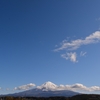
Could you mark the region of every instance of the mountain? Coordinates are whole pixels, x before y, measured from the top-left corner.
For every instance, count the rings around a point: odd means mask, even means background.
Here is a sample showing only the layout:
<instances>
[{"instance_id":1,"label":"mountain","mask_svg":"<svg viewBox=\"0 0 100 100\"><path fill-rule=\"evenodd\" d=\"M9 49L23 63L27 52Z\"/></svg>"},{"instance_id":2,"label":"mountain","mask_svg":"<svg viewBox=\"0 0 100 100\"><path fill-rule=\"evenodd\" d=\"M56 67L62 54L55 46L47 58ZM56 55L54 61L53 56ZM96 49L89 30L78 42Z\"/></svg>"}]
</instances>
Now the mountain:
<instances>
[{"instance_id":1,"label":"mountain","mask_svg":"<svg viewBox=\"0 0 100 100\"><path fill-rule=\"evenodd\" d=\"M53 83L49 81L45 83L40 86L37 87L37 89L41 89L43 91L49 91L52 90L50 91L56 90L57 87L58 86Z\"/></svg>"},{"instance_id":2,"label":"mountain","mask_svg":"<svg viewBox=\"0 0 100 100\"><path fill-rule=\"evenodd\" d=\"M67 90L62 90L58 89L58 86L51 82L47 82L41 85L42 86L37 86L36 88L29 90L17 93L11 94L6 95L9 96L14 96L18 97L16 96L27 97L45 97L58 96L64 96L68 97L73 96L79 94L79 93L73 91Z\"/></svg>"}]
</instances>

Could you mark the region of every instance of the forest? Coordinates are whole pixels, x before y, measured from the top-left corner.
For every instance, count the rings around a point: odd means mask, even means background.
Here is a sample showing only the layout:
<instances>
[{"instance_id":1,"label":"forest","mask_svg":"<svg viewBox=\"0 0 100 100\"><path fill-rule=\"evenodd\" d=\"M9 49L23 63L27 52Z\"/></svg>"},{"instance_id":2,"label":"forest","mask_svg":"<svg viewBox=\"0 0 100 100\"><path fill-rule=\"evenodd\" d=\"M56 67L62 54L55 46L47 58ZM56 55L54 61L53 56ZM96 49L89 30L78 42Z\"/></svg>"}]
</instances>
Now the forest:
<instances>
[{"instance_id":1,"label":"forest","mask_svg":"<svg viewBox=\"0 0 100 100\"><path fill-rule=\"evenodd\" d=\"M14 97L8 96L4 97L0 97L0 100L100 100L100 95L92 94L80 94L82 95L78 95L71 97Z\"/></svg>"}]
</instances>

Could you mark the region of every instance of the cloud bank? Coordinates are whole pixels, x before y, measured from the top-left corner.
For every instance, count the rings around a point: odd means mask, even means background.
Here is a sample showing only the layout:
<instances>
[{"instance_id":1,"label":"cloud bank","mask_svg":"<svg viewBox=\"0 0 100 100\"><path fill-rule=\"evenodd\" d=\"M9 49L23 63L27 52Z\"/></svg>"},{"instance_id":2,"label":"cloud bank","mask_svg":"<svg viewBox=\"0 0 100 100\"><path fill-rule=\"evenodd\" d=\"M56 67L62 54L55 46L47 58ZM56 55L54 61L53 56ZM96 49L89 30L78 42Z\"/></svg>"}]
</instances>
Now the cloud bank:
<instances>
[{"instance_id":1,"label":"cloud bank","mask_svg":"<svg viewBox=\"0 0 100 100\"><path fill-rule=\"evenodd\" d=\"M75 91L78 92L78 91L94 92L94 91L100 91L100 87L99 86L91 86L91 87L88 87L84 85L79 83L73 84L72 85L62 85L62 84L61 85L57 85L53 83L48 86L43 86L42 84L41 86L38 86L36 88L42 89L46 91L48 90L45 90L45 88L53 91L57 91L57 90L71 90L71 91ZM45 87L45 88L44 87Z\"/></svg>"},{"instance_id":2,"label":"cloud bank","mask_svg":"<svg viewBox=\"0 0 100 100\"><path fill-rule=\"evenodd\" d=\"M44 84L44 85L37 86L34 84L33 83L27 84L26 85L22 85L22 86L15 87L13 90L20 91L20 90L27 90L30 89L34 87L38 89L44 89L45 90L45 88L53 91L57 91L57 90L71 90L71 91L76 91L76 92L86 92L86 93L88 92L88 93L91 93L92 92L93 93L93 92L100 92L100 86L91 86L91 87L88 87L84 85L79 83L75 83L75 84L69 85L67 84L67 85L63 85L62 83L61 85L57 85L51 82L51 84L50 85L46 85ZM6 89L6 91L11 91L11 89L9 88ZM46 87L44 88L44 87ZM1 91L3 91L1 90ZM35 86L36 86L36 87Z\"/></svg>"},{"instance_id":3,"label":"cloud bank","mask_svg":"<svg viewBox=\"0 0 100 100\"><path fill-rule=\"evenodd\" d=\"M71 52L77 50L79 48L84 45L87 45L96 43L100 42L100 31L97 31L93 33L83 39L79 39L73 40L68 42L67 40L63 40L61 43L60 47L59 47L53 50L56 52L61 51L63 50L64 52L64 50L67 51L66 53L61 55L61 57L66 58L64 59L69 60L73 62L77 62L77 56L76 52ZM80 56L85 56L86 54L86 52L82 52L81 51Z\"/></svg>"},{"instance_id":4,"label":"cloud bank","mask_svg":"<svg viewBox=\"0 0 100 100\"><path fill-rule=\"evenodd\" d=\"M35 86L35 84L31 83L30 84L19 86L14 88L14 90L27 90Z\"/></svg>"},{"instance_id":5,"label":"cloud bank","mask_svg":"<svg viewBox=\"0 0 100 100\"><path fill-rule=\"evenodd\" d=\"M94 86L88 87L82 84L78 83L71 85L61 85L57 88L60 90L66 90L79 91L85 91L89 92L100 91L100 87L98 86Z\"/></svg>"}]
</instances>

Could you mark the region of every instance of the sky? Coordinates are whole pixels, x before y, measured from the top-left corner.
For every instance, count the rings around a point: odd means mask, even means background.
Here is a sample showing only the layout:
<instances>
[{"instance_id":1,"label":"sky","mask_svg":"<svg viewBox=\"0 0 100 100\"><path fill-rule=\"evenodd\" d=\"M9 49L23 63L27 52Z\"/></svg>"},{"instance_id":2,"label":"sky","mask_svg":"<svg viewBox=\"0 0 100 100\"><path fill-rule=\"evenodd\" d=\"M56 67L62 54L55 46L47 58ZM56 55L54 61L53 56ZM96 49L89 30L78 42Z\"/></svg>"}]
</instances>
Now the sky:
<instances>
[{"instance_id":1,"label":"sky","mask_svg":"<svg viewBox=\"0 0 100 100\"><path fill-rule=\"evenodd\" d=\"M100 74L100 10L100 0L43 0L0 0L0 88L0 94L10 93L14 93L19 87L25 88L25 87L29 88L33 88L42 84L48 81L50 81L58 85L62 85L61 84L70 86L70 87L74 85L78 85L80 89L89 87L93 89L92 93L100 93L100 82L99 78ZM16 92L18 92L22 89L20 89Z\"/></svg>"}]
</instances>

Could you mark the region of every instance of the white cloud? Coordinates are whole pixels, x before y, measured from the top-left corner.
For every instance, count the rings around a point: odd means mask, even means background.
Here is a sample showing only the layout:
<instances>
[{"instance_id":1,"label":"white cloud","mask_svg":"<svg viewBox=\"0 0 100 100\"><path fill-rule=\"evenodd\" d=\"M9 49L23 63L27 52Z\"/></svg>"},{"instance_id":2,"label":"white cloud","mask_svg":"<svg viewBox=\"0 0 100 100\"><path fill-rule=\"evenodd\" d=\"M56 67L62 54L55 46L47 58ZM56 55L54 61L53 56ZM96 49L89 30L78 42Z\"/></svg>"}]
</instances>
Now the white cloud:
<instances>
[{"instance_id":1,"label":"white cloud","mask_svg":"<svg viewBox=\"0 0 100 100\"><path fill-rule=\"evenodd\" d=\"M77 83L75 84L70 86L71 89L76 90L80 90L83 91L81 90L90 91L100 91L100 87L97 86L87 87L82 84Z\"/></svg>"},{"instance_id":2,"label":"white cloud","mask_svg":"<svg viewBox=\"0 0 100 100\"><path fill-rule=\"evenodd\" d=\"M62 90L69 90L79 92L79 91L84 92L84 91L87 92L91 92L100 91L100 87L98 86L94 86L88 87L82 84L78 83L70 85L66 85L60 84L62 85L57 85L51 82L47 82L41 85L42 86L37 86L38 89L42 89L44 91L48 91L49 90L53 91Z\"/></svg>"},{"instance_id":3,"label":"white cloud","mask_svg":"<svg viewBox=\"0 0 100 100\"><path fill-rule=\"evenodd\" d=\"M83 45L87 45L96 43L100 42L100 31L97 31L93 33L83 39L78 39L70 41L66 40L64 40L60 43L60 47L55 47L57 48L53 50L56 52L61 51L63 50L64 52L64 50L70 53L62 54L61 57L66 59L67 61L68 59L73 62L79 62L77 60L77 56L76 52L73 53L68 51L75 51L76 50ZM80 56L85 56L87 52L82 52L81 50Z\"/></svg>"},{"instance_id":4,"label":"white cloud","mask_svg":"<svg viewBox=\"0 0 100 100\"><path fill-rule=\"evenodd\" d=\"M60 47L55 49L54 51L68 50L75 50L79 48L80 46L85 45L96 43L100 41L100 31L97 31L88 36L84 39L79 39L73 40L69 42L66 40L62 41L61 46Z\"/></svg>"},{"instance_id":5,"label":"white cloud","mask_svg":"<svg viewBox=\"0 0 100 100\"><path fill-rule=\"evenodd\" d=\"M98 86L93 86L89 89L91 89L91 91L100 91L100 87Z\"/></svg>"},{"instance_id":6,"label":"white cloud","mask_svg":"<svg viewBox=\"0 0 100 100\"><path fill-rule=\"evenodd\" d=\"M24 85L17 87L14 88L14 90L27 90L35 86L35 84L31 83L30 84Z\"/></svg>"},{"instance_id":7,"label":"white cloud","mask_svg":"<svg viewBox=\"0 0 100 100\"><path fill-rule=\"evenodd\" d=\"M73 91L78 90L82 90L89 91L88 87L84 86L83 84L77 83L76 84L70 85L66 85L66 89L67 88L71 90L75 90Z\"/></svg>"},{"instance_id":8,"label":"white cloud","mask_svg":"<svg viewBox=\"0 0 100 100\"><path fill-rule=\"evenodd\" d=\"M70 53L62 54L61 57L67 59L65 60L69 60L73 62L79 62L77 60L77 56L76 52L72 52L74 53L71 52Z\"/></svg>"},{"instance_id":9,"label":"white cloud","mask_svg":"<svg viewBox=\"0 0 100 100\"><path fill-rule=\"evenodd\" d=\"M87 52L85 52L81 51L80 54L80 56L85 56Z\"/></svg>"},{"instance_id":10,"label":"white cloud","mask_svg":"<svg viewBox=\"0 0 100 100\"><path fill-rule=\"evenodd\" d=\"M67 90L78 91L82 91L80 92L84 91L91 92L97 91L100 91L100 87L98 86L96 86L88 87L82 84L78 83L70 85L60 85L55 89L58 90Z\"/></svg>"},{"instance_id":11,"label":"white cloud","mask_svg":"<svg viewBox=\"0 0 100 100\"><path fill-rule=\"evenodd\" d=\"M82 84L78 83L70 85L66 84L68 85L62 85L64 84L58 85L57 85L51 82L46 82L46 84L42 84L41 86L38 86L35 88L42 89L45 91L52 90L50 91L64 90L69 90L79 92L89 92L87 93L92 92L96 92L96 91L100 92L100 87L98 86L94 86L88 87ZM30 84L24 85L17 87L14 88L14 90L27 90L35 86L35 84L31 83ZM8 87L6 90L10 90Z\"/></svg>"}]
</instances>

